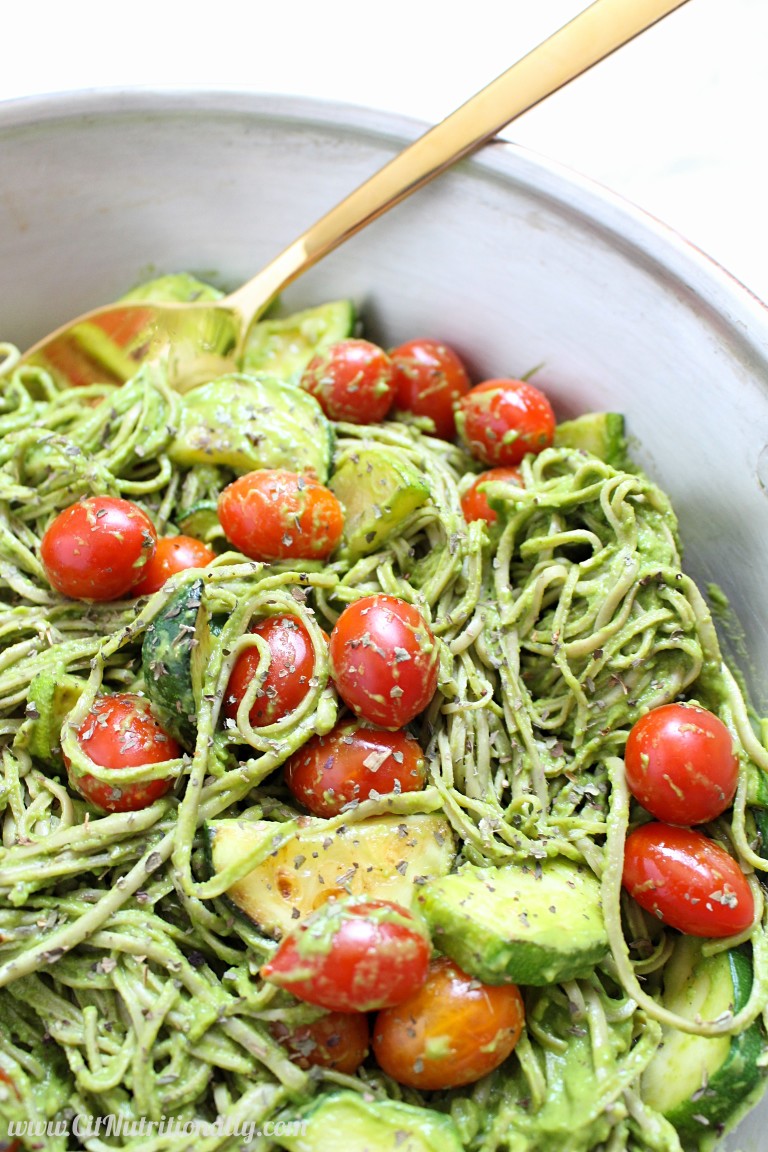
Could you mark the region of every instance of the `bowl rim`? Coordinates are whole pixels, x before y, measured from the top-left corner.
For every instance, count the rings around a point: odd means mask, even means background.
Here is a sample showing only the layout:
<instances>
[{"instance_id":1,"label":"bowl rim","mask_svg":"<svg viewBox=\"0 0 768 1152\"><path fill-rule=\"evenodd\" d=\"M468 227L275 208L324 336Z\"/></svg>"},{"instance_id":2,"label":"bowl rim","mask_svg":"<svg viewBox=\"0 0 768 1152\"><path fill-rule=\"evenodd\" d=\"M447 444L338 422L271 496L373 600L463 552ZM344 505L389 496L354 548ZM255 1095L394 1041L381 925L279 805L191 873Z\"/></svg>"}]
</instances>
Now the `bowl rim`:
<instances>
[{"instance_id":1,"label":"bowl rim","mask_svg":"<svg viewBox=\"0 0 768 1152\"><path fill-rule=\"evenodd\" d=\"M497 135L456 167L492 175L549 201L564 215L580 219L681 296L699 311L706 310L713 325L739 349L748 364L765 376L768 391L768 305L711 256L659 218L602 183L554 159ZM191 87L97 87L47 92L0 101L0 138L25 129L46 127L68 120L86 122L108 117L143 117L151 119L181 115L241 116L266 122L303 125L360 136L399 149L423 134L431 124L387 110L347 102L245 89L201 86Z\"/></svg>"}]
</instances>

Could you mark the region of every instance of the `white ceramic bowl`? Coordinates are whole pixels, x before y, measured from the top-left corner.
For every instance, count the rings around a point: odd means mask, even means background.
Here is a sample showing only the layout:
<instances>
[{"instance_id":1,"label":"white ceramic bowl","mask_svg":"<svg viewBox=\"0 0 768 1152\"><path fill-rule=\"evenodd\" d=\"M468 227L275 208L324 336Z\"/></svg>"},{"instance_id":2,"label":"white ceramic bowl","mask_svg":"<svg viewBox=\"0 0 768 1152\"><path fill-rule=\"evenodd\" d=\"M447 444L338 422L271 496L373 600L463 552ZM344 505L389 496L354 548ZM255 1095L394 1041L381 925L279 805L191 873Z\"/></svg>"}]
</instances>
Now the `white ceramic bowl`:
<instances>
[{"instance_id":1,"label":"white ceramic bowl","mask_svg":"<svg viewBox=\"0 0 768 1152\"><path fill-rule=\"evenodd\" d=\"M681 520L688 570L702 582L717 581L736 612L726 630L760 711L768 713L768 312L742 286L672 232L606 191L507 144L494 143L359 235L301 280L285 298L298 305L349 294L359 301L369 332L386 344L419 335L438 335L457 347L477 375L520 374L543 363L538 379L562 416L605 408L625 412L636 457L671 495ZM0 106L0 150L3 172L0 200L0 337L24 345L88 307L107 301L153 271L192 270L234 287L423 129L414 123L350 107L231 93L138 93L89 93L19 101ZM768 1118L768 1102L749 1117L727 1147L757 1152Z\"/></svg>"}]
</instances>

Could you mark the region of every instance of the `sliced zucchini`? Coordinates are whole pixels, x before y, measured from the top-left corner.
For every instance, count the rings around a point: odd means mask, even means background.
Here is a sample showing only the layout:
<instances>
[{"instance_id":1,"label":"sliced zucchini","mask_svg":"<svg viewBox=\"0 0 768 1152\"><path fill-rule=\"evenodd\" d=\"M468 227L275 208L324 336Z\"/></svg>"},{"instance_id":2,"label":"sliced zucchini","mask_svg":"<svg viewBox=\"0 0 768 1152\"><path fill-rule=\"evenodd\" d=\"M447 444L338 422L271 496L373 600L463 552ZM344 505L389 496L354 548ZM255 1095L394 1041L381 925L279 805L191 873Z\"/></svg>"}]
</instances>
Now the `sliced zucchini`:
<instances>
[{"instance_id":1,"label":"sliced zucchini","mask_svg":"<svg viewBox=\"0 0 768 1152\"><path fill-rule=\"evenodd\" d=\"M371 447L346 455L329 481L329 486L344 507L345 519L343 539L352 556L364 555L377 550L392 535L398 532L404 520L429 499L430 491L426 479L416 466L403 457L396 459L388 449Z\"/></svg>"},{"instance_id":2,"label":"sliced zucchini","mask_svg":"<svg viewBox=\"0 0 768 1152\"><path fill-rule=\"evenodd\" d=\"M211 500L200 500L190 507L187 512L180 516L178 520L178 526L182 534L190 536L209 544L226 538L219 520L216 502Z\"/></svg>"},{"instance_id":3,"label":"sliced zucchini","mask_svg":"<svg viewBox=\"0 0 768 1152\"><path fill-rule=\"evenodd\" d=\"M287 382L296 382L314 355L331 344L354 335L357 314L351 300L338 300L284 317L268 317L253 325L247 334L241 364L242 370L248 372L268 372Z\"/></svg>"},{"instance_id":4,"label":"sliced zucchini","mask_svg":"<svg viewBox=\"0 0 768 1152\"><path fill-rule=\"evenodd\" d=\"M29 685L25 718L14 740L14 747L25 749L31 755L48 763L61 766L61 730L68 713L74 708L86 686L86 681L68 673L62 665L44 670L35 675Z\"/></svg>"},{"instance_id":5,"label":"sliced zucchini","mask_svg":"<svg viewBox=\"0 0 768 1152\"><path fill-rule=\"evenodd\" d=\"M139 285L121 297L122 302L179 302L214 301L222 298L224 293L187 272L169 274L154 278Z\"/></svg>"},{"instance_id":6,"label":"sliced zucchini","mask_svg":"<svg viewBox=\"0 0 768 1152\"><path fill-rule=\"evenodd\" d=\"M430 814L417 814L405 816L379 816L341 827L329 834L327 820L311 819L265 860L227 890L228 899L267 935L278 937L332 896L363 895L389 900L407 907L413 903L414 888L448 872L455 858L455 844L450 826L443 816ZM238 862L276 828L275 823L225 819L206 824L207 855L212 875Z\"/></svg>"},{"instance_id":7,"label":"sliced zucchini","mask_svg":"<svg viewBox=\"0 0 768 1152\"><path fill-rule=\"evenodd\" d=\"M537 862L484 868L468 864L455 873L424 886L418 894L418 903L431 929L435 945L471 975L489 984L516 983L539 986L571 979L590 970L609 950L601 903L599 882L590 870L565 858L548 858Z\"/></svg>"},{"instance_id":8,"label":"sliced zucchini","mask_svg":"<svg viewBox=\"0 0 768 1152\"><path fill-rule=\"evenodd\" d=\"M333 446L332 427L314 398L302 390L265 375L230 374L192 389L183 396L179 429L168 450L172 463L187 468L202 464L212 464L230 468L240 475L261 468L285 468L295 472L314 474L323 483L328 476Z\"/></svg>"},{"instance_id":9,"label":"sliced zucchini","mask_svg":"<svg viewBox=\"0 0 768 1152\"><path fill-rule=\"evenodd\" d=\"M701 1037L665 1027L660 1047L643 1073L641 1087L643 1100L666 1117L684 1135L700 1135L720 1129L754 1091L766 1072L756 1063L766 1049L765 1037L759 1023L755 1022L744 1032L735 1036ZM752 966L748 955L737 948L706 956L702 952L702 940L682 935L678 940L664 970L665 976L661 1002L666 1008L687 1019L712 1020L727 1012L737 1012L747 1003L752 987Z\"/></svg>"},{"instance_id":10,"label":"sliced zucchini","mask_svg":"<svg viewBox=\"0 0 768 1152\"><path fill-rule=\"evenodd\" d=\"M201 610L202 579L197 579L186 585L171 597L163 609L146 630L142 646L142 664L145 692L166 730L188 749L194 744L202 682L211 646L211 634L217 627L209 625L208 614Z\"/></svg>"},{"instance_id":11,"label":"sliced zucchini","mask_svg":"<svg viewBox=\"0 0 768 1152\"><path fill-rule=\"evenodd\" d=\"M582 415L572 420L561 422L556 427L554 437L554 446L578 449L589 453L618 469L625 468L627 461L627 447L625 435L625 424L623 415L611 412L595 412Z\"/></svg>"},{"instance_id":12,"label":"sliced zucchini","mask_svg":"<svg viewBox=\"0 0 768 1152\"><path fill-rule=\"evenodd\" d=\"M375 1099L370 1095L345 1090L323 1095L282 1123L275 1122L272 1139L289 1152L428 1152L460 1152L464 1146L454 1122L445 1114L392 1099Z\"/></svg>"}]
</instances>

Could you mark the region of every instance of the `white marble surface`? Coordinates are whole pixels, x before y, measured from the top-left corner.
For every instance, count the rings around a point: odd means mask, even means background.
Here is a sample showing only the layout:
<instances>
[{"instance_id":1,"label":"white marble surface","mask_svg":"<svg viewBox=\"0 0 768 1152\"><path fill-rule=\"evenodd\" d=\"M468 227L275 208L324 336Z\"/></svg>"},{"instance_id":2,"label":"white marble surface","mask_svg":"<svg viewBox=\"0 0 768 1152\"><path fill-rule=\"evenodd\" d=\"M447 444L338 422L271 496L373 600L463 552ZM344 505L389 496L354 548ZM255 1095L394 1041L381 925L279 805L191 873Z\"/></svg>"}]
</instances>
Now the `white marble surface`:
<instances>
[{"instance_id":1,"label":"white marble surface","mask_svg":"<svg viewBox=\"0 0 768 1152\"><path fill-rule=\"evenodd\" d=\"M4 47L0 81L0 100L65 89L96 87L222 87L317 96L394 111L431 122L438 120L586 5L580 0L479 0L455 5L433 0L272 0L218 0L204 4L181 0L134 0L126 7L95 0L3 4ZM768 115L768 71L764 62L768 34L768 0L690 0L687 5L509 128L505 136L600 181L660 218L708 253L764 300L768 301L768 234L764 226L765 120Z\"/></svg>"}]
</instances>

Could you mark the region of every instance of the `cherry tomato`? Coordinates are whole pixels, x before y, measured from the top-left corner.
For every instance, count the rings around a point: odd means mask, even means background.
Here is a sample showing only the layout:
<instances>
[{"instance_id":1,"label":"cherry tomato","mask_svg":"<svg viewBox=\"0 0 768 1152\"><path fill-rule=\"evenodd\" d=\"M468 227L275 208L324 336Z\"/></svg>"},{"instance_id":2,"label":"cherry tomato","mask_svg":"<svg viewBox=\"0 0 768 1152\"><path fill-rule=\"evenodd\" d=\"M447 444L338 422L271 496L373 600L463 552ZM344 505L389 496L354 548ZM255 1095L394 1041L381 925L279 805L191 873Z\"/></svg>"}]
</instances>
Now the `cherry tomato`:
<instances>
[{"instance_id":1,"label":"cherry tomato","mask_svg":"<svg viewBox=\"0 0 768 1152\"><path fill-rule=\"evenodd\" d=\"M474 1082L500 1065L512 1052L521 1034L524 1022L524 1005L518 988L511 984L496 986L485 985L465 973L447 958L439 958L432 963L425 983L408 1000L380 1012L374 1021L373 1053L383 1071L403 1085L427 1091L458 1087Z\"/></svg>"},{"instance_id":2,"label":"cherry tomato","mask_svg":"<svg viewBox=\"0 0 768 1152\"><path fill-rule=\"evenodd\" d=\"M332 492L314 479L284 470L265 469L249 473L240 477L223 490L218 499L218 515L223 528L230 542L246 556L256 560L297 559L326 559L338 545L343 530L343 513L340 503Z\"/></svg>"},{"instance_id":3,"label":"cherry tomato","mask_svg":"<svg viewBox=\"0 0 768 1152\"><path fill-rule=\"evenodd\" d=\"M482 462L494 466L516 466L528 452L536 454L552 444L555 426L555 416L548 400L541 391L526 381L511 379L492 379L478 385L459 401L456 423L460 436L471 453Z\"/></svg>"},{"instance_id":4,"label":"cherry tomato","mask_svg":"<svg viewBox=\"0 0 768 1152\"><path fill-rule=\"evenodd\" d=\"M461 498L461 505L465 520L469 522L481 519L490 524L496 522L498 518L497 513L490 507L483 486L490 482L505 482L516 487L523 487L522 475L518 468L494 468L480 474Z\"/></svg>"},{"instance_id":5,"label":"cherry tomato","mask_svg":"<svg viewBox=\"0 0 768 1152\"><path fill-rule=\"evenodd\" d=\"M332 1012L311 1023L291 1030L281 1022L274 1023L269 1030L274 1038L287 1049L294 1063L304 1069L314 1066L329 1068L348 1075L354 1075L368 1053L370 1037L369 1018L363 1013L344 1013Z\"/></svg>"},{"instance_id":6,"label":"cherry tomato","mask_svg":"<svg viewBox=\"0 0 768 1152\"><path fill-rule=\"evenodd\" d=\"M330 645L331 673L339 694L350 709L365 720L385 728L402 728L429 704L437 687L439 655L434 636L419 610L402 599L384 594L363 598L349 605L342 613L332 631Z\"/></svg>"},{"instance_id":7,"label":"cherry tomato","mask_svg":"<svg viewBox=\"0 0 768 1152\"><path fill-rule=\"evenodd\" d=\"M46 531L41 542L41 560L51 585L60 593L69 598L96 601L110 601L127 595L142 576L147 563L154 553L157 537L154 526L142 509L127 500L104 496L94 496L73 504L58 514Z\"/></svg>"},{"instance_id":8,"label":"cherry tomato","mask_svg":"<svg viewBox=\"0 0 768 1152\"><path fill-rule=\"evenodd\" d=\"M148 701L141 696L125 693L97 697L89 713L77 730L77 738L82 748L94 763L119 773L120 769L158 763L181 756L180 746L162 728L151 713ZM174 780L160 778L121 786L117 775L114 784L100 781L88 773L76 776L67 762L71 784L92 804L108 812L125 812L143 809L168 792Z\"/></svg>"},{"instance_id":9,"label":"cherry tomato","mask_svg":"<svg viewBox=\"0 0 768 1152\"><path fill-rule=\"evenodd\" d=\"M270 648L271 661L261 688L249 713L250 724L254 727L261 727L275 723L297 707L307 694L314 671L314 651L309 633L300 619L292 615L277 615L262 619L249 630L264 639ZM224 713L227 718L235 720L239 705L259 665L259 653L255 647L241 653L231 672L224 700Z\"/></svg>"},{"instance_id":10,"label":"cherry tomato","mask_svg":"<svg viewBox=\"0 0 768 1152\"><path fill-rule=\"evenodd\" d=\"M179 535L159 539L153 555L145 566L140 580L132 587L132 596L138 596L151 594L161 589L169 578L179 572L194 568L204 568L216 558L216 553L201 541L193 537Z\"/></svg>"},{"instance_id":11,"label":"cherry tomato","mask_svg":"<svg viewBox=\"0 0 768 1152\"><path fill-rule=\"evenodd\" d=\"M20 1142L16 1140L7 1141L0 1135L0 1152L20 1152L21 1148ZM10 1077L0 1068L0 1082L9 1085L14 1094L18 1097L18 1092Z\"/></svg>"},{"instance_id":12,"label":"cherry tomato","mask_svg":"<svg viewBox=\"0 0 768 1152\"><path fill-rule=\"evenodd\" d=\"M638 720L630 731L625 750L626 780L632 795L659 820L673 824L690 825L713 820L730 806L737 788L739 767L731 736L725 724L714 714L700 707L678 703L671 703L649 711Z\"/></svg>"},{"instance_id":13,"label":"cherry tomato","mask_svg":"<svg viewBox=\"0 0 768 1152\"><path fill-rule=\"evenodd\" d=\"M654 822L636 828L627 838L622 883L629 893L641 906L670 926L688 935L706 937L725 937L742 932L752 924L754 917L754 899L748 883L737 863L723 848L697 831Z\"/></svg>"},{"instance_id":14,"label":"cherry tomato","mask_svg":"<svg viewBox=\"0 0 768 1152\"><path fill-rule=\"evenodd\" d=\"M384 731L365 727L356 721L339 722L329 734L313 737L290 757L284 767L286 783L295 798L315 815L329 817L337 814L350 802L366 800L374 791L380 795L421 790L426 782L426 763L421 747L415 739L402 731Z\"/></svg>"},{"instance_id":15,"label":"cherry tomato","mask_svg":"<svg viewBox=\"0 0 768 1152\"><path fill-rule=\"evenodd\" d=\"M301 387L315 397L328 417L333 420L362 424L379 422L385 419L395 395L392 363L384 350L369 341L360 339L347 339L331 345L312 359L301 377Z\"/></svg>"},{"instance_id":16,"label":"cherry tomato","mask_svg":"<svg viewBox=\"0 0 768 1152\"><path fill-rule=\"evenodd\" d=\"M428 339L414 339L390 351L394 372L395 394L395 409L430 418L433 422L435 436L452 441L456 435L455 407L458 400L470 390L471 384L466 369L457 354L449 347L441 342Z\"/></svg>"},{"instance_id":17,"label":"cherry tomato","mask_svg":"<svg viewBox=\"0 0 768 1152\"><path fill-rule=\"evenodd\" d=\"M332 1011L345 1012L364 1012L397 1004L412 994L426 979L431 948L426 928L407 910L392 902L349 897L325 903L282 940L272 958L260 969L263 978L279 985L300 999Z\"/></svg>"}]
</instances>

